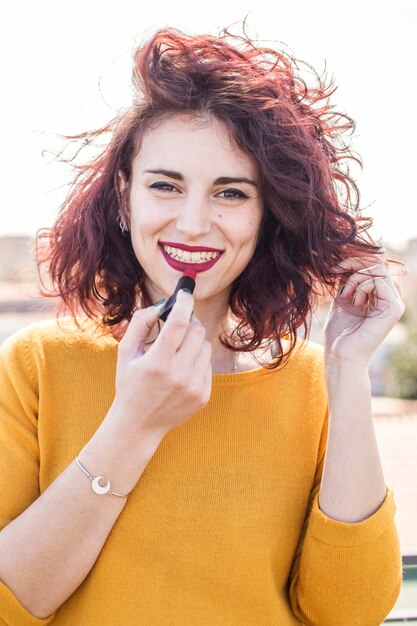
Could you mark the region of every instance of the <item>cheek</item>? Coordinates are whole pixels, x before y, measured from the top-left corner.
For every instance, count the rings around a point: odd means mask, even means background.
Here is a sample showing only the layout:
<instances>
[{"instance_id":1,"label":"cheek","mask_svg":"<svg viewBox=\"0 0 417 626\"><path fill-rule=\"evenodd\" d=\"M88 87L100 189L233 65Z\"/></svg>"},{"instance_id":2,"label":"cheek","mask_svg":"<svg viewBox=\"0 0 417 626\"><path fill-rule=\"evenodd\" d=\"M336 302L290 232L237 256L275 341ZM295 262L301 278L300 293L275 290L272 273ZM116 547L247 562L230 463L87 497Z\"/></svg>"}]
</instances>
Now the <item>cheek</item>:
<instances>
[{"instance_id":1,"label":"cheek","mask_svg":"<svg viewBox=\"0 0 417 626\"><path fill-rule=\"evenodd\" d=\"M131 192L130 199L130 218L132 229L132 233L148 232L152 227L152 225L155 221L155 212L151 210L140 188Z\"/></svg>"},{"instance_id":2,"label":"cheek","mask_svg":"<svg viewBox=\"0 0 417 626\"><path fill-rule=\"evenodd\" d=\"M257 220L253 218L248 218L247 220L241 223L240 230L242 238L246 243L251 243L255 240L256 242L259 226Z\"/></svg>"},{"instance_id":3,"label":"cheek","mask_svg":"<svg viewBox=\"0 0 417 626\"><path fill-rule=\"evenodd\" d=\"M144 234L149 235L162 228L165 223L163 216L158 214L158 212L145 209L140 210L134 209L131 212L131 227L132 233Z\"/></svg>"},{"instance_id":4,"label":"cheek","mask_svg":"<svg viewBox=\"0 0 417 626\"><path fill-rule=\"evenodd\" d=\"M231 217L227 215L227 219L223 223L223 228L227 228L228 232L232 234L236 240L247 241L251 239L256 233L259 227L260 220L251 212L246 212L237 213ZM219 213L219 217L223 217L223 215Z\"/></svg>"}]
</instances>

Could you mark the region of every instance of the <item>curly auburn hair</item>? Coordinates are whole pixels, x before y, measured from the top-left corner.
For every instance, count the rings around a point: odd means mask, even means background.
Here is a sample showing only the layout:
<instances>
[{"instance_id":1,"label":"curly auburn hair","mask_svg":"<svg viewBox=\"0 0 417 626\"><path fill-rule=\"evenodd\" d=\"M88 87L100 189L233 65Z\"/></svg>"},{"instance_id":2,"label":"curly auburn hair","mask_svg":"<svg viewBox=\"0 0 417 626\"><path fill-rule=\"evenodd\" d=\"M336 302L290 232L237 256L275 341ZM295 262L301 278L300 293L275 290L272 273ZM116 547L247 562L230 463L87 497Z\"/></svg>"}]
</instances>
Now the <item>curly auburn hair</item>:
<instances>
[{"instance_id":1,"label":"curly auburn hair","mask_svg":"<svg viewBox=\"0 0 417 626\"><path fill-rule=\"evenodd\" d=\"M332 80L327 84L309 64L295 59L287 53L256 45L247 35L237 36L224 29L217 37L209 35L190 36L174 28L163 28L134 51L132 81L134 88L133 104L102 128L63 138L84 141L83 147L110 132L112 137L97 157L82 165L75 165L76 176L52 228L40 229L36 235L37 266L47 263L53 288L40 290L44 297L60 297L58 314L68 309L78 327L77 316L82 312L105 332L127 327L139 299L142 307L152 305L145 283L146 276L135 255L130 238L121 232L118 223L119 210L129 224L126 197L131 179L131 164L138 152L144 132L161 118L179 113L190 112L219 119L226 125L239 148L252 158L257 168L264 208L259 240L252 259L230 287L229 307L240 323L231 335L219 335L221 343L231 350L254 351L266 341L276 343L278 360L266 368L275 368L286 362L297 341L296 329L303 325L306 338L311 326L311 316L324 289L334 296L341 274L333 270L344 258L385 253L383 247L374 243L367 232L373 219L360 216L358 187L349 173L349 163L355 161L362 167L361 159L351 151L344 137L353 133L356 124L349 116L332 109L329 99L336 89ZM308 87L299 70L301 63L314 71L314 85ZM123 194L119 186L118 171L123 172L127 184ZM284 355L280 338L290 337L290 349ZM240 341L232 341L235 332Z\"/></svg>"}]
</instances>

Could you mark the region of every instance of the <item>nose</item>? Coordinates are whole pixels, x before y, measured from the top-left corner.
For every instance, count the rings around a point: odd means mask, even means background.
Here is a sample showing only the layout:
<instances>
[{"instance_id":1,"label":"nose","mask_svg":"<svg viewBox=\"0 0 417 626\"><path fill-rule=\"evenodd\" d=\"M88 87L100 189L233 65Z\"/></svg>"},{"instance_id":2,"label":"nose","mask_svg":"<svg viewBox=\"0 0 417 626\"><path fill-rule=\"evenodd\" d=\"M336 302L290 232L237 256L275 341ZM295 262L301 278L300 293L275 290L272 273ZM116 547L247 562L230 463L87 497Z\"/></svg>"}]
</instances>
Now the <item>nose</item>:
<instances>
[{"instance_id":1,"label":"nose","mask_svg":"<svg viewBox=\"0 0 417 626\"><path fill-rule=\"evenodd\" d=\"M193 194L184 199L179 210L176 222L177 231L181 232L185 241L197 240L211 231L210 203L208 199L199 194Z\"/></svg>"}]
</instances>

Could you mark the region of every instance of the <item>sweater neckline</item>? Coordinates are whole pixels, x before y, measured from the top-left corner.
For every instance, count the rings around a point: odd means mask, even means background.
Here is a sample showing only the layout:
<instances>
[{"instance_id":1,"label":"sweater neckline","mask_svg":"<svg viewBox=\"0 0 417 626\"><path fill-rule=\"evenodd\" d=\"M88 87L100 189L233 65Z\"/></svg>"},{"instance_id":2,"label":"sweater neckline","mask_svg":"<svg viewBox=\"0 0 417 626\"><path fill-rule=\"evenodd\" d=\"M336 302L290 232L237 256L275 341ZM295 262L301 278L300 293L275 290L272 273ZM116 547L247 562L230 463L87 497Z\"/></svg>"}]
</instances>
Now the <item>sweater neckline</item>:
<instances>
[{"instance_id":1,"label":"sweater neckline","mask_svg":"<svg viewBox=\"0 0 417 626\"><path fill-rule=\"evenodd\" d=\"M268 370L261 366L254 369L241 372L235 372L219 374L212 374L212 385L217 384L244 383L251 382L256 379L262 376L267 376L276 372L278 370ZM272 363L277 361L277 357L269 362Z\"/></svg>"},{"instance_id":2,"label":"sweater neckline","mask_svg":"<svg viewBox=\"0 0 417 626\"><path fill-rule=\"evenodd\" d=\"M260 365L259 367L249 370L241 372L236 372L212 374L212 385L225 385L247 383L251 382L263 376L267 376L276 372L278 370L268 370ZM115 352L115 357L117 360L117 353L118 341L112 336L108 334L107 339ZM279 357L275 357L267 363L273 363L277 361Z\"/></svg>"},{"instance_id":3,"label":"sweater neckline","mask_svg":"<svg viewBox=\"0 0 417 626\"><path fill-rule=\"evenodd\" d=\"M250 370L239 372L212 374L212 385L229 385L232 383L238 384L251 382L263 376L267 376L278 371L277 369L269 370L261 366ZM100 337L108 342L114 350L117 358L117 349L119 341L110 333ZM277 361L279 357L273 357L268 363L273 363Z\"/></svg>"}]
</instances>

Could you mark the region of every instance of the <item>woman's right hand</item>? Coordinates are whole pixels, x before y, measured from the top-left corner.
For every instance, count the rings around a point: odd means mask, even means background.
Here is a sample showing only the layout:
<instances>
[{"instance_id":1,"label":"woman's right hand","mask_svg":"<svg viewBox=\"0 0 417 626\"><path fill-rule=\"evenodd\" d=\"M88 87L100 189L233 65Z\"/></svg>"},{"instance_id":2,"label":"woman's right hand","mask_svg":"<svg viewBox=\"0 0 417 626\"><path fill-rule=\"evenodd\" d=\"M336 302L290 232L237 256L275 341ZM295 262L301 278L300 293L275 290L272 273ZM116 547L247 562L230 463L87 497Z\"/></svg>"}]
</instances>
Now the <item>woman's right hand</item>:
<instances>
[{"instance_id":1,"label":"woman's right hand","mask_svg":"<svg viewBox=\"0 0 417 626\"><path fill-rule=\"evenodd\" d=\"M116 372L116 393L113 405L117 415L130 426L133 432L146 430L164 435L175 427L184 422L193 414L204 407L210 399L212 385L211 344L205 340L206 332L204 327L196 317L192 316L194 301L192 294L180 290L174 306L161 331L151 347L145 353L144 345L159 316L161 306L156 308L152 306L135 312L124 335L119 344Z\"/></svg>"}]
</instances>

